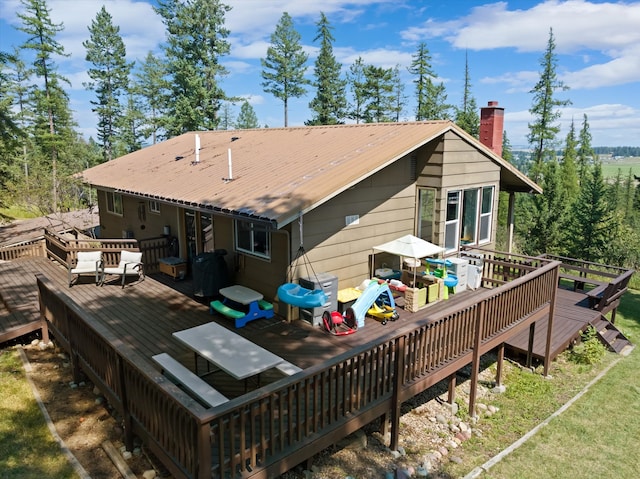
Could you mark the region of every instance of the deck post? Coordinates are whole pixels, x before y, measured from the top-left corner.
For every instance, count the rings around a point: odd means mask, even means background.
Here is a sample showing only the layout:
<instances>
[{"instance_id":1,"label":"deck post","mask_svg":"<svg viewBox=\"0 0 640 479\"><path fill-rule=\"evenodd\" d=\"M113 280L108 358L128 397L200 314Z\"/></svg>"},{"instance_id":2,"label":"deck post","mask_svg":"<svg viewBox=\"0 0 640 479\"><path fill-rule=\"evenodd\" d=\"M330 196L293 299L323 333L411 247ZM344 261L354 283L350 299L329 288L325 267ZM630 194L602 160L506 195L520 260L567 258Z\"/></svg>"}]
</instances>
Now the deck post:
<instances>
[{"instance_id":1,"label":"deck post","mask_svg":"<svg viewBox=\"0 0 640 479\"><path fill-rule=\"evenodd\" d=\"M391 409L391 421L390 448L392 450L397 450L399 443L399 432L401 412L400 390L403 383L405 352L406 335L399 337L395 343L396 347L394 375Z\"/></svg>"},{"instance_id":2,"label":"deck post","mask_svg":"<svg viewBox=\"0 0 640 479\"><path fill-rule=\"evenodd\" d=\"M128 402L127 385L126 385L124 369L125 367L125 363L119 353L116 356L116 369L118 377L117 380L120 386L121 393L120 398L123 417L124 443L127 451L133 451L134 447L133 422L129 411Z\"/></svg>"},{"instance_id":3,"label":"deck post","mask_svg":"<svg viewBox=\"0 0 640 479\"><path fill-rule=\"evenodd\" d=\"M481 353L481 348L483 325L485 313L485 300L479 303L476 317L475 334L473 351L472 356L473 357L472 362L471 381L469 401L469 414L472 418L477 416L475 409L476 407L476 402L478 378Z\"/></svg>"},{"instance_id":4,"label":"deck post","mask_svg":"<svg viewBox=\"0 0 640 479\"><path fill-rule=\"evenodd\" d=\"M199 424L197 435L197 446L198 462L197 475L198 479L210 479L211 477L212 462L211 441L210 437L211 431L211 427L209 423Z\"/></svg>"},{"instance_id":5,"label":"deck post","mask_svg":"<svg viewBox=\"0 0 640 479\"><path fill-rule=\"evenodd\" d=\"M535 333L535 327L536 323L535 321L530 324L529 330L529 334L527 351L526 364L527 369L532 367L533 349Z\"/></svg>"},{"instance_id":6,"label":"deck post","mask_svg":"<svg viewBox=\"0 0 640 479\"><path fill-rule=\"evenodd\" d=\"M46 315L44 314L45 308L44 302L42 296L40 289L38 288L39 312L41 327L42 335L42 339L43 343L48 344L50 340L49 337L48 327L46 319ZM39 279L42 275L36 273L36 278Z\"/></svg>"},{"instance_id":7,"label":"deck post","mask_svg":"<svg viewBox=\"0 0 640 479\"><path fill-rule=\"evenodd\" d=\"M448 403L452 405L455 401L456 385L456 373L454 373L449 376L448 381Z\"/></svg>"},{"instance_id":8,"label":"deck post","mask_svg":"<svg viewBox=\"0 0 640 479\"><path fill-rule=\"evenodd\" d=\"M497 356L496 373L495 382L497 387L502 386L502 370L504 358L505 343L501 343L497 351Z\"/></svg>"},{"instance_id":9,"label":"deck post","mask_svg":"<svg viewBox=\"0 0 640 479\"><path fill-rule=\"evenodd\" d=\"M77 328L71 327L69 318L70 316L68 306L64 303L64 320L68 333L69 353L71 365L73 381L77 383L81 381L82 377L81 369L80 369L77 349L75 345L76 343L74 331Z\"/></svg>"},{"instance_id":10,"label":"deck post","mask_svg":"<svg viewBox=\"0 0 640 479\"><path fill-rule=\"evenodd\" d=\"M560 262L553 271L553 279L551 295L551 299L549 309L547 335L543 370L544 376L548 376L551 362L551 346L553 334L553 330L556 300L557 296L557 286L559 279Z\"/></svg>"}]
</instances>

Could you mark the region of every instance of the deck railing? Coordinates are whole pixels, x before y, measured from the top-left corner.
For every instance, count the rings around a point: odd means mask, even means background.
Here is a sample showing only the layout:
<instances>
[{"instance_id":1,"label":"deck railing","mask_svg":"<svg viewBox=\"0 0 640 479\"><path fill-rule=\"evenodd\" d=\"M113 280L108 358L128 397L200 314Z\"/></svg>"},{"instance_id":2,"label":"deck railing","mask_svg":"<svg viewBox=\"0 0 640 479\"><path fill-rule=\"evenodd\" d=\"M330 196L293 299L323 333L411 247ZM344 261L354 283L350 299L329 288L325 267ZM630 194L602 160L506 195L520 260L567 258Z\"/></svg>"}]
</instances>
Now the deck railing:
<instances>
[{"instance_id":1,"label":"deck railing","mask_svg":"<svg viewBox=\"0 0 640 479\"><path fill-rule=\"evenodd\" d=\"M130 239L104 239L80 238L77 231L71 230L60 233L45 229L44 238L46 250L49 256L67 267L76 259L78 251L86 251L99 250L103 252L103 259L106 266L114 266L118 264L121 250L138 251L143 252L143 261L146 273L154 273L158 271L158 259L168 255L168 243L166 237L159 237L142 240ZM68 238L70 232L74 237Z\"/></svg>"},{"instance_id":2,"label":"deck railing","mask_svg":"<svg viewBox=\"0 0 640 479\"><path fill-rule=\"evenodd\" d=\"M10 261L22 257L46 257L46 247L42 238L40 239L32 240L23 242L9 246L0 248L0 260L5 261Z\"/></svg>"},{"instance_id":3,"label":"deck railing","mask_svg":"<svg viewBox=\"0 0 640 479\"><path fill-rule=\"evenodd\" d=\"M316 454L336 441L379 417L391 418L391 447L397 446L401 403L426 389L470 362L477 371L480 355L508 340L511 335L552 310L559 264L553 261L492 253L486 255L483 268L483 282L496 287L481 292L470 302L455 304L431 317L422 326L391 331L385 336L333 359L239 397L212 409L206 410L168 383L149 362L122 344L116 336L44 278L38 277L41 307L54 335L70 353L75 374L84 371L123 416L128 445L134 434L139 435L176 477L205 478L266 478L282 473ZM475 397L473 393L469 408L473 414Z\"/></svg>"}]
</instances>

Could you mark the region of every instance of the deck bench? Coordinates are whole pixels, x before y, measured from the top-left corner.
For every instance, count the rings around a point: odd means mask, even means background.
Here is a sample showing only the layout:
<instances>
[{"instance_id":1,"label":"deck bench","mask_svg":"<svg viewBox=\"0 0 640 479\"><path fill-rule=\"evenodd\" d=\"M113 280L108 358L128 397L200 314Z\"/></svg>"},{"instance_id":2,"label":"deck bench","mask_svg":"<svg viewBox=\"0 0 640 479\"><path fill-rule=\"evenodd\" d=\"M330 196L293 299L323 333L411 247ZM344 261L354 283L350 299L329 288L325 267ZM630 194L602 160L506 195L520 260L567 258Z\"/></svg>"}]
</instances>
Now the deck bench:
<instances>
[{"instance_id":1,"label":"deck bench","mask_svg":"<svg viewBox=\"0 0 640 479\"><path fill-rule=\"evenodd\" d=\"M189 392L205 404L211 407L215 407L229 400L226 397L172 357L166 353L162 353L151 357L158 365L160 365L165 376L177 385L182 386Z\"/></svg>"},{"instance_id":2,"label":"deck bench","mask_svg":"<svg viewBox=\"0 0 640 479\"><path fill-rule=\"evenodd\" d=\"M583 289L585 284L593 285L596 287L606 287L609 283L605 281L595 280L587 277L581 276L577 276L564 273L560 273L558 278L574 282L573 283L574 287L573 286L574 291L578 289Z\"/></svg>"},{"instance_id":3,"label":"deck bench","mask_svg":"<svg viewBox=\"0 0 640 479\"><path fill-rule=\"evenodd\" d=\"M276 369L288 376L295 374L301 371L303 369L289 362L285 361L284 361L276 365Z\"/></svg>"},{"instance_id":4,"label":"deck bench","mask_svg":"<svg viewBox=\"0 0 640 479\"><path fill-rule=\"evenodd\" d=\"M242 318L247 315L245 312L239 311L231 308L218 300L215 300L210 303L211 313L214 310L227 317L233 319L238 319Z\"/></svg>"}]
</instances>

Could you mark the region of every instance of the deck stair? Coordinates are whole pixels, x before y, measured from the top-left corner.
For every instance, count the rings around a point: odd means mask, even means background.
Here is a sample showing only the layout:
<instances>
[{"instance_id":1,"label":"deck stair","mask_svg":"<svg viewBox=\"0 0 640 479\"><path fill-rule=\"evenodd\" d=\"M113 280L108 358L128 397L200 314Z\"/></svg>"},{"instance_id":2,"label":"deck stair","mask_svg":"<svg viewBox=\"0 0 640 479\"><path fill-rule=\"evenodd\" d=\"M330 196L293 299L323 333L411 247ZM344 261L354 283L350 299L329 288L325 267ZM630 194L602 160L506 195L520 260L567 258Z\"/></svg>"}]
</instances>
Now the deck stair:
<instances>
[{"instance_id":1,"label":"deck stair","mask_svg":"<svg viewBox=\"0 0 640 479\"><path fill-rule=\"evenodd\" d=\"M631 347L632 343L628 339L622 332L617 329L617 327L603 316L598 318L590 323L596 330L600 341L610 350L619 354L627 346Z\"/></svg>"}]
</instances>

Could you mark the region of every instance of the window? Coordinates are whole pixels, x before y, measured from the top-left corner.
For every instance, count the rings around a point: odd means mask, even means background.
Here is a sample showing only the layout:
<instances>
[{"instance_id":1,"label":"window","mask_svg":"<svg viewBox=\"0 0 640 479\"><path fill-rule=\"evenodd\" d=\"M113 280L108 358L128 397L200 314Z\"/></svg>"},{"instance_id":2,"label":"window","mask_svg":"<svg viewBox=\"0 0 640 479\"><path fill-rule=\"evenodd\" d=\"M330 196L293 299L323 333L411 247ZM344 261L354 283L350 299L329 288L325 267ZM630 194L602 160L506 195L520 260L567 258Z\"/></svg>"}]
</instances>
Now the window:
<instances>
[{"instance_id":1,"label":"window","mask_svg":"<svg viewBox=\"0 0 640 479\"><path fill-rule=\"evenodd\" d=\"M461 191L450 191L447 195L447 202L445 226L445 247L446 251L450 251L458 249L459 232L460 224L459 217L460 219L460 201Z\"/></svg>"},{"instance_id":2,"label":"window","mask_svg":"<svg viewBox=\"0 0 640 479\"><path fill-rule=\"evenodd\" d=\"M123 215L123 211L122 198L121 194L110 192L106 192L107 207L107 211L110 213L122 216Z\"/></svg>"},{"instance_id":3,"label":"window","mask_svg":"<svg viewBox=\"0 0 640 479\"><path fill-rule=\"evenodd\" d=\"M477 232L478 206L479 189L468 189L463 192L463 202L462 231L460 240L463 245L476 244Z\"/></svg>"},{"instance_id":4,"label":"window","mask_svg":"<svg viewBox=\"0 0 640 479\"><path fill-rule=\"evenodd\" d=\"M267 228L262 225L245 221L237 220L235 229L236 237L236 250L242 252L266 259L270 259L270 234Z\"/></svg>"},{"instance_id":5,"label":"window","mask_svg":"<svg viewBox=\"0 0 640 479\"><path fill-rule=\"evenodd\" d=\"M480 242L489 242L491 238L492 212L493 204L493 195L494 187L490 186L482 187L482 199L480 217L480 227L479 238Z\"/></svg>"},{"instance_id":6,"label":"window","mask_svg":"<svg viewBox=\"0 0 640 479\"><path fill-rule=\"evenodd\" d=\"M433 231L434 233L435 207L435 189L419 188L418 191L418 223L417 227L418 235L420 238L430 242L434 242Z\"/></svg>"},{"instance_id":7,"label":"window","mask_svg":"<svg viewBox=\"0 0 640 479\"><path fill-rule=\"evenodd\" d=\"M160 204L158 201L154 200L150 200L149 203L149 210L151 213L160 214Z\"/></svg>"}]
</instances>

